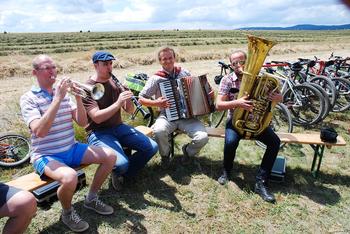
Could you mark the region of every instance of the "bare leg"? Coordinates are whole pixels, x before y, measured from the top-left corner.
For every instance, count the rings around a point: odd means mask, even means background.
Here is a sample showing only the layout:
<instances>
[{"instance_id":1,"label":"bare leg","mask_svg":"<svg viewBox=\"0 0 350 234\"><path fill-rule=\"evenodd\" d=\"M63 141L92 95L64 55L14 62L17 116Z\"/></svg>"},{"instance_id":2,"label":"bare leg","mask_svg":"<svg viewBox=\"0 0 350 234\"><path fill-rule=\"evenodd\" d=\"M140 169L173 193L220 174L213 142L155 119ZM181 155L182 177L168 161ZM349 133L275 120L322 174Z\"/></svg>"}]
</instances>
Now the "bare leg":
<instances>
[{"instance_id":1,"label":"bare leg","mask_svg":"<svg viewBox=\"0 0 350 234\"><path fill-rule=\"evenodd\" d=\"M112 170L115 164L116 160L116 156L113 150L107 148L103 148L94 146L89 146L84 155L83 159L81 163L84 164L100 164L98 168L97 169L90 187L90 192L95 193L97 193L100 188Z\"/></svg>"},{"instance_id":2,"label":"bare leg","mask_svg":"<svg viewBox=\"0 0 350 234\"><path fill-rule=\"evenodd\" d=\"M66 165L54 160L49 162L45 168L45 175L59 182L61 184L60 185L57 191L57 195L60 202L64 210L67 210L71 208L72 204L72 199L78 182L77 173L74 169L67 166Z\"/></svg>"},{"instance_id":3,"label":"bare leg","mask_svg":"<svg viewBox=\"0 0 350 234\"><path fill-rule=\"evenodd\" d=\"M7 202L7 203L0 208L0 217L8 216L9 218L4 227L3 232L4 234L11 233L24 233L30 223L32 219L36 213L37 208L36 201L33 195L26 191L20 191L11 197Z\"/></svg>"}]
</instances>

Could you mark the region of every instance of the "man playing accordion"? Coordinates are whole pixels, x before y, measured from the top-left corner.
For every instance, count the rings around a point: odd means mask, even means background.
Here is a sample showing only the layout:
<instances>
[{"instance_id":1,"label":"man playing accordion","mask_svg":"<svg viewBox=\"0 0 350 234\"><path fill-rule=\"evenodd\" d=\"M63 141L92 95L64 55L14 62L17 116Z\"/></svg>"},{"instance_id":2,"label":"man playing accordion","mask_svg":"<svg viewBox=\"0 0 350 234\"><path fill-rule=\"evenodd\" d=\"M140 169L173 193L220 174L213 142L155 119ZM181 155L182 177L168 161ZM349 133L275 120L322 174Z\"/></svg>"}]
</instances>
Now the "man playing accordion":
<instances>
[{"instance_id":1,"label":"man playing accordion","mask_svg":"<svg viewBox=\"0 0 350 234\"><path fill-rule=\"evenodd\" d=\"M158 144L163 166L167 167L170 162L170 152L171 154L169 139L169 135L178 129L184 132L192 139L191 142L182 146L183 156L182 163L186 164L190 162L190 157L195 156L208 141L208 135L204 126L198 119L194 118L179 119L171 121L165 116L165 109L171 107L171 104L167 98L161 95L161 91L159 85L159 83L170 80L180 79L191 75L188 71L179 67L175 66L175 52L172 48L164 47L159 50L158 57L159 62L162 68L152 76L148 80L139 95L139 100L142 105L160 108L161 113L152 127L155 135L155 139Z\"/></svg>"}]
</instances>

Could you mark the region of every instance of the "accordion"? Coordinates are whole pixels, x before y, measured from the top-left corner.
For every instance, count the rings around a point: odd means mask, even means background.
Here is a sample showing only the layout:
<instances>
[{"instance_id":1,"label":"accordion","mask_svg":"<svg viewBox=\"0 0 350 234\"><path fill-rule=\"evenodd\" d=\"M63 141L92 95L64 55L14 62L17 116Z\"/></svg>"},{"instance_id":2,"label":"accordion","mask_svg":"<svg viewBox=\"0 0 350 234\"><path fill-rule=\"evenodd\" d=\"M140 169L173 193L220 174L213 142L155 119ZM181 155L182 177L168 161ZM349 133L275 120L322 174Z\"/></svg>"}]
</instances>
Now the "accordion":
<instances>
[{"instance_id":1,"label":"accordion","mask_svg":"<svg viewBox=\"0 0 350 234\"><path fill-rule=\"evenodd\" d=\"M197 116L208 114L215 110L213 95L210 95L212 89L207 80L206 75L196 77L190 76L172 80L170 79L159 83L159 86L162 96L167 98L171 105L170 107L165 109L165 114L168 120L171 121L182 119L191 118Z\"/></svg>"}]
</instances>

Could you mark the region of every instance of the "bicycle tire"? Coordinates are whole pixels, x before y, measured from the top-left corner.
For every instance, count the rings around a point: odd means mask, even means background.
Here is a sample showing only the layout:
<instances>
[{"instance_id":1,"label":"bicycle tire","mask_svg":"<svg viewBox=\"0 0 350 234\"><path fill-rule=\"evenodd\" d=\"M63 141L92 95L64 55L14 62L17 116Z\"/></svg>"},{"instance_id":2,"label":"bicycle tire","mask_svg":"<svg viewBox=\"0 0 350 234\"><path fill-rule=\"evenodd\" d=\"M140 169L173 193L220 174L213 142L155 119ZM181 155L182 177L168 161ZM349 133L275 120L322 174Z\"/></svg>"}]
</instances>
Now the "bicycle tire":
<instances>
[{"instance_id":1,"label":"bicycle tire","mask_svg":"<svg viewBox=\"0 0 350 234\"><path fill-rule=\"evenodd\" d=\"M154 112L152 108L151 107L147 107L143 105L141 105L141 107L145 112L150 114L148 118L146 118L144 117L139 109L135 107L135 109L133 113L131 114L124 112L122 114L122 118L123 122L131 126L135 126L134 127L141 125L149 127L152 126L152 125L154 121ZM138 96L134 97L138 100Z\"/></svg>"},{"instance_id":2,"label":"bicycle tire","mask_svg":"<svg viewBox=\"0 0 350 234\"><path fill-rule=\"evenodd\" d=\"M336 88L333 81L329 78L325 76L321 76L319 75L311 78L310 81L311 83L315 83L319 85L325 90L328 95L328 96L330 103L330 109L332 110L335 104L336 100L337 93Z\"/></svg>"},{"instance_id":3,"label":"bicycle tire","mask_svg":"<svg viewBox=\"0 0 350 234\"><path fill-rule=\"evenodd\" d=\"M308 84L314 87L319 90L321 94L322 94L324 102L324 110L322 115L320 121L322 121L326 118L329 113L331 109L330 104L330 100L329 100L327 92L318 84L314 83L310 83Z\"/></svg>"},{"instance_id":4,"label":"bicycle tire","mask_svg":"<svg viewBox=\"0 0 350 234\"><path fill-rule=\"evenodd\" d=\"M30 155L31 145L27 138L19 134L11 133L7 133L0 136L0 166L7 167L13 167L18 166L28 161L30 157Z\"/></svg>"},{"instance_id":5,"label":"bicycle tire","mask_svg":"<svg viewBox=\"0 0 350 234\"><path fill-rule=\"evenodd\" d=\"M145 119L139 110L135 109L136 110L132 113L134 114L125 113L125 111L122 115L123 122L131 126L135 126L134 127L141 125L149 127L153 124L154 118L153 108L149 107L142 106L141 108L149 113L150 113L150 117L149 117Z\"/></svg>"},{"instance_id":6,"label":"bicycle tire","mask_svg":"<svg viewBox=\"0 0 350 234\"><path fill-rule=\"evenodd\" d=\"M227 112L226 110L221 110L223 111L217 111L210 113L208 122L208 126L211 127L217 128L218 127L223 123L223 120Z\"/></svg>"},{"instance_id":7,"label":"bicycle tire","mask_svg":"<svg viewBox=\"0 0 350 234\"><path fill-rule=\"evenodd\" d=\"M283 97L283 102L287 107L290 111L293 117L293 124L296 125L307 126L317 124L321 119L324 112L324 103L323 96L318 89L308 84L304 83L304 84L295 85L292 89L288 89L284 92Z\"/></svg>"},{"instance_id":8,"label":"bicycle tire","mask_svg":"<svg viewBox=\"0 0 350 234\"><path fill-rule=\"evenodd\" d=\"M271 122L270 127L276 132L286 132L291 133L293 130L293 123L292 116L287 106L282 103L278 103L275 108ZM266 149L266 145L260 141L256 140L256 144L264 149ZM279 148L281 148L287 143L281 143Z\"/></svg>"},{"instance_id":9,"label":"bicycle tire","mask_svg":"<svg viewBox=\"0 0 350 234\"><path fill-rule=\"evenodd\" d=\"M336 102L333 108L333 111L336 112L343 112L349 109L350 107L350 81L344 78L332 78L332 80L334 83L336 88L337 94Z\"/></svg>"}]
</instances>

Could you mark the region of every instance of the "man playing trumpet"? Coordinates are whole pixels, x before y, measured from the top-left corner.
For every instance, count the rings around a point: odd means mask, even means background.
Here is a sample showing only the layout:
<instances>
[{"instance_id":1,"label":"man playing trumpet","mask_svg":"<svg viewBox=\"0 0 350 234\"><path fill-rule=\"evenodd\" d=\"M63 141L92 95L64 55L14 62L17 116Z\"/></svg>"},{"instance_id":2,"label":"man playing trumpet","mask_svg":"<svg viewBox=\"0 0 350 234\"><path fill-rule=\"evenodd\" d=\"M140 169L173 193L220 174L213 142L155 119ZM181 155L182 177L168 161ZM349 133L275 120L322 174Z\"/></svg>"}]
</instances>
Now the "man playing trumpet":
<instances>
[{"instance_id":1,"label":"man playing trumpet","mask_svg":"<svg viewBox=\"0 0 350 234\"><path fill-rule=\"evenodd\" d=\"M41 176L45 175L59 182L60 186L57 191L57 195L63 209L61 216L63 223L69 227L72 231L79 232L85 231L89 228L89 224L85 221L81 219L72 206L72 198L78 182L77 173L73 168L77 167L82 164L99 164L84 203L84 207L103 215L111 215L115 210L110 206L105 204L98 198L97 193L103 183L111 171L116 160L116 156L112 150L80 143L76 142L74 138L73 120L80 126L85 126L87 122L86 112L82 103L82 99L79 95L75 95L76 103L75 105L67 94L67 89L72 86L72 82L66 77L58 81L56 88L53 88L57 74L55 63L48 55L39 55L33 61L33 69L32 73L37 79L39 87L33 88L22 96L20 100L20 104L23 117L31 132L32 153L31 158L35 171Z\"/></svg>"}]
</instances>

